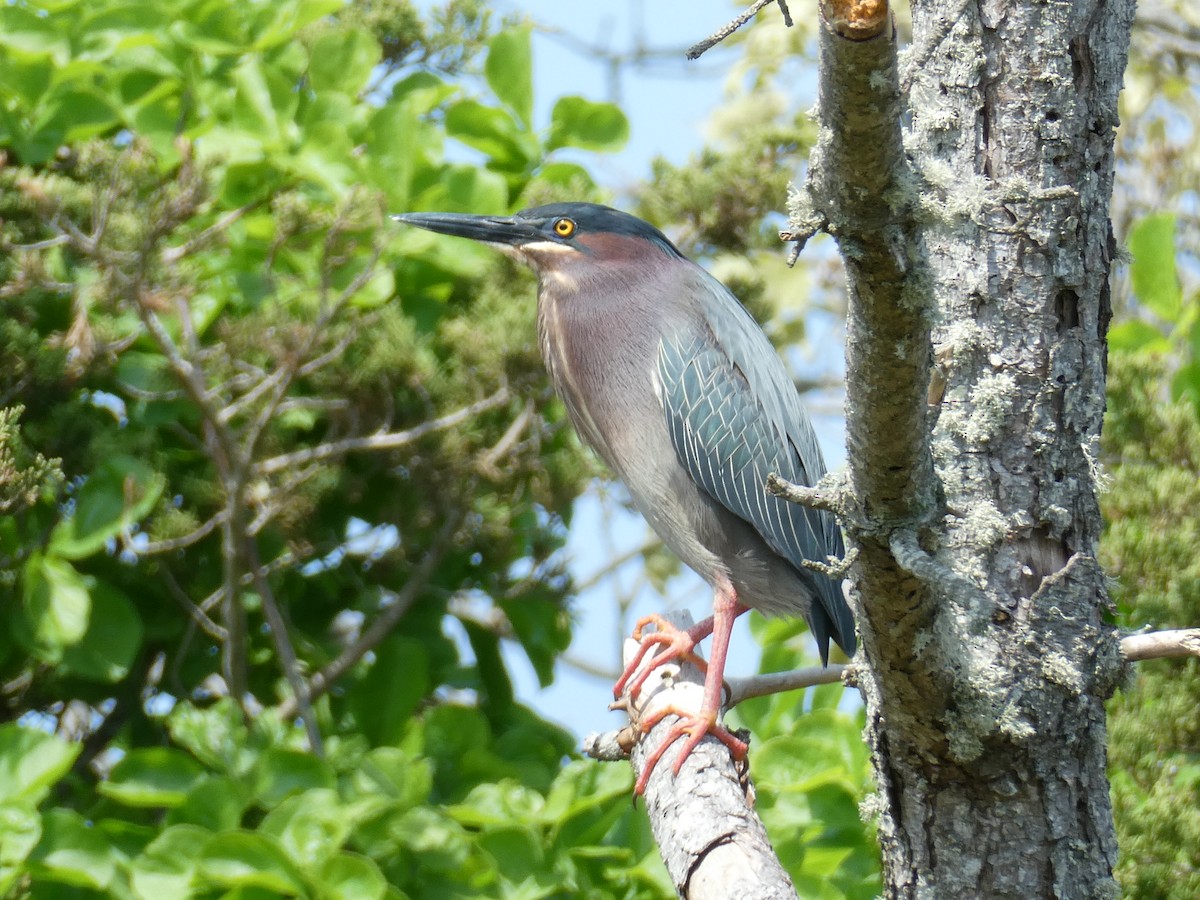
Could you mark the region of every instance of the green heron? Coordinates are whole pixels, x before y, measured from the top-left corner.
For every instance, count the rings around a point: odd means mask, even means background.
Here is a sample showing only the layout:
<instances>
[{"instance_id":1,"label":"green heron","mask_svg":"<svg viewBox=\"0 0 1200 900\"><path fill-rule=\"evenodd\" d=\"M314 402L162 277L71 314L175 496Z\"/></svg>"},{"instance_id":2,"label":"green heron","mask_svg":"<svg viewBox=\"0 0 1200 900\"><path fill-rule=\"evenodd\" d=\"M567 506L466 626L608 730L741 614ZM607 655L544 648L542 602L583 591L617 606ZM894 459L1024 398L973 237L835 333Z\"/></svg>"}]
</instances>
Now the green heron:
<instances>
[{"instance_id":1,"label":"green heron","mask_svg":"<svg viewBox=\"0 0 1200 900\"><path fill-rule=\"evenodd\" d=\"M815 434L786 369L762 330L726 286L684 256L658 229L633 216L595 203L559 203L523 210L510 218L424 212L395 216L396 220L432 231L488 243L531 266L538 278L538 332L547 369L577 431L624 482L634 503L664 543L713 587L713 616L683 632L654 615L641 619L634 634L643 645L613 690L636 697L651 670L670 660L695 657L694 646L710 634L713 639L699 714L668 708L642 722L645 732L669 713L680 717L647 761L635 790L640 794L666 748L685 737L674 771L706 734L712 734L740 758L748 747L718 722L725 664L734 619L751 607L767 614L800 614L806 619L826 665L830 637L850 656L856 647L855 624L838 582L803 566L804 559L821 561L844 554L841 533L831 514L801 507L766 493L768 473L811 486L826 472ZM657 651L648 666L639 668L650 649ZM642 630L652 622L657 630L643 637Z\"/></svg>"}]
</instances>

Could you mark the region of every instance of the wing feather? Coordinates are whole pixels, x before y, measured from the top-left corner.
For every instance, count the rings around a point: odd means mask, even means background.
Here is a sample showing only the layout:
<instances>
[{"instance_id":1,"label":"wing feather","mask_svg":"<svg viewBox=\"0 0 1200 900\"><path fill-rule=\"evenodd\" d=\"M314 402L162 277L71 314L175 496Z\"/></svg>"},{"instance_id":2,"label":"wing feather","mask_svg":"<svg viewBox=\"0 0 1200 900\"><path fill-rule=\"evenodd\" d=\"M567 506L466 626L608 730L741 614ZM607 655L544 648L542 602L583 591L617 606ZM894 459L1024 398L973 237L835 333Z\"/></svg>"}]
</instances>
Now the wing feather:
<instances>
[{"instance_id":1,"label":"wing feather","mask_svg":"<svg viewBox=\"0 0 1200 900\"><path fill-rule=\"evenodd\" d=\"M854 622L838 583L802 567L803 559L822 561L844 553L840 529L830 514L801 507L767 494L764 485L769 472L804 485L812 485L826 472L815 434L782 362L757 324L724 286L697 268L690 287L707 293L696 302L704 311L704 326L665 336L661 343L658 362L659 394L677 457L698 485L726 508L753 526L774 551L792 563L820 601L812 605L810 625L825 657L830 636L851 655L855 646Z\"/></svg>"}]
</instances>

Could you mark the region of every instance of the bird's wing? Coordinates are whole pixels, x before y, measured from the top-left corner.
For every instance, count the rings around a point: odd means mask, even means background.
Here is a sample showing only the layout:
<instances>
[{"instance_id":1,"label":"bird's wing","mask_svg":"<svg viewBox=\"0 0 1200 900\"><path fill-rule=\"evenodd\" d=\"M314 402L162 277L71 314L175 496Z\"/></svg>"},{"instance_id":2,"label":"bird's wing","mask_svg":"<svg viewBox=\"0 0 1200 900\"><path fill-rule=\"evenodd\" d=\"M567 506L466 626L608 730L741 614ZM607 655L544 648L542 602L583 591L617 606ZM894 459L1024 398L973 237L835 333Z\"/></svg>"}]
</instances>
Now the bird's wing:
<instances>
[{"instance_id":1,"label":"bird's wing","mask_svg":"<svg viewBox=\"0 0 1200 900\"><path fill-rule=\"evenodd\" d=\"M701 293L696 301L703 312L703 326L664 335L658 361L660 397L676 454L697 485L732 512L751 524L774 551L790 561L812 587L820 603L813 604L810 623L824 659L830 635L850 654L855 650L854 622L837 582L802 567L803 559L821 561L844 553L840 530L831 515L784 501L765 492L765 481L771 471L795 483L812 485L825 471L819 445L794 386L772 345L752 318L725 287L698 268L688 287Z\"/></svg>"}]
</instances>

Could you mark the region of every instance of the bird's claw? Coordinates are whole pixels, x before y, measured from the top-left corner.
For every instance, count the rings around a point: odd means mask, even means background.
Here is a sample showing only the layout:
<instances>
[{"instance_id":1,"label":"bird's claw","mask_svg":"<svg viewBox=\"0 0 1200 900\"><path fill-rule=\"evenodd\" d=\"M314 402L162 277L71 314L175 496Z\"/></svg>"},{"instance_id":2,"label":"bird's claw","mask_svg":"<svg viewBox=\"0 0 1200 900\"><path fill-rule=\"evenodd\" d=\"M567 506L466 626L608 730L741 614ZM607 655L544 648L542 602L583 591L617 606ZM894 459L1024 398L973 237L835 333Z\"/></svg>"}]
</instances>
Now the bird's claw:
<instances>
[{"instance_id":1,"label":"bird's claw","mask_svg":"<svg viewBox=\"0 0 1200 900\"><path fill-rule=\"evenodd\" d=\"M648 757L634 787L635 796L643 795L652 772L666 751L682 737L687 738L673 765L673 773L678 776L686 759L707 734L722 742L730 751L736 763L745 760L748 752L748 743L717 722L716 713L709 714L689 712L672 706L668 706L655 711L640 722L642 733L648 733L665 717L671 715L679 717L661 742Z\"/></svg>"},{"instance_id":2,"label":"bird's claw","mask_svg":"<svg viewBox=\"0 0 1200 900\"><path fill-rule=\"evenodd\" d=\"M684 660L692 663L703 673L707 673L707 663L693 651L698 641L690 631L682 630L659 615L653 614L644 617L637 622L632 638L640 643L639 649L627 666L613 688L614 697L619 698L626 693L635 700L652 672L663 665L678 660ZM661 648L644 667L643 662L648 653L657 648ZM657 631L644 635L644 628L652 623Z\"/></svg>"}]
</instances>

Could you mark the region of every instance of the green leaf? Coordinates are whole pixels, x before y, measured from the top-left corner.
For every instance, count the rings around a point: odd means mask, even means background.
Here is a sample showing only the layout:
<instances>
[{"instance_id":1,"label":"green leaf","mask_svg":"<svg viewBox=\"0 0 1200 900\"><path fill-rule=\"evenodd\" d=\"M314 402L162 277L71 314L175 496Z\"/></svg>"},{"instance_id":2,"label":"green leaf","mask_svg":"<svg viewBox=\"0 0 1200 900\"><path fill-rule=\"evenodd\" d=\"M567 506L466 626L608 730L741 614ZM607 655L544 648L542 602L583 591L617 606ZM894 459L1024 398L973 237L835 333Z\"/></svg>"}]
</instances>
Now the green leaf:
<instances>
[{"instance_id":1,"label":"green leaf","mask_svg":"<svg viewBox=\"0 0 1200 900\"><path fill-rule=\"evenodd\" d=\"M445 168L437 184L421 195L417 205L421 208L444 209L448 211L465 210L476 212L500 212L508 207L507 185L503 177L496 173L470 166L456 165ZM472 257L470 252L475 245L470 244L465 248L454 247L453 258L460 268L450 268L449 271L462 271ZM480 255L476 258L485 262L495 254L484 247L479 247Z\"/></svg>"},{"instance_id":2,"label":"green leaf","mask_svg":"<svg viewBox=\"0 0 1200 900\"><path fill-rule=\"evenodd\" d=\"M75 886L102 890L108 886L116 872L116 861L108 844L96 830L88 826L82 816L72 810L54 809L44 814L42 822L42 836L30 857L35 881L43 878Z\"/></svg>"},{"instance_id":3,"label":"green leaf","mask_svg":"<svg viewBox=\"0 0 1200 900\"><path fill-rule=\"evenodd\" d=\"M141 645L143 631L141 618L130 600L122 593L108 584L99 581L91 590L92 607L87 630L78 643L69 646L64 650L62 661L64 669L84 678L96 681L116 682L127 675Z\"/></svg>"},{"instance_id":4,"label":"green leaf","mask_svg":"<svg viewBox=\"0 0 1200 900\"><path fill-rule=\"evenodd\" d=\"M199 856L212 834L204 829L190 825L172 825L147 845L140 855L130 863L131 885L139 898L190 897Z\"/></svg>"},{"instance_id":5,"label":"green leaf","mask_svg":"<svg viewBox=\"0 0 1200 900\"><path fill-rule=\"evenodd\" d=\"M1189 400L1200 409L1200 362L1193 361L1180 366L1171 381L1171 391L1173 400L1184 398Z\"/></svg>"},{"instance_id":6,"label":"green leaf","mask_svg":"<svg viewBox=\"0 0 1200 900\"><path fill-rule=\"evenodd\" d=\"M25 876L26 869L25 862L42 836L41 816L33 809L24 805L0 803L0 896L8 897L11 889L17 880Z\"/></svg>"},{"instance_id":7,"label":"green leaf","mask_svg":"<svg viewBox=\"0 0 1200 900\"><path fill-rule=\"evenodd\" d=\"M231 81L235 89L232 123L246 135L252 137L264 147L280 147L292 122L298 102L298 96L291 85L281 83L281 75L273 69L265 69L263 61L250 55L232 72Z\"/></svg>"},{"instance_id":8,"label":"green leaf","mask_svg":"<svg viewBox=\"0 0 1200 900\"><path fill-rule=\"evenodd\" d=\"M575 163L557 161L548 163L540 168L537 173L538 179L551 184L571 189L579 193L593 190L596 184L586 169ZM678 571L678 561L676 560L673 574ZM654 581L657 590L659 581ZM670 556L669 552L660 556Z\"/></svg>"},{"instance_id":9,"label":"green leaf","mask_svg":"<svg viewBox=\"0 0 1200 900\"><path fill-rule=\"evenodd\" d=\"M275 840L264 835L245 831L215 835L204 847L199 860L199 868L204 876L228 887L259 887L291 896L304 893L303 881L299 873Z\"/></svg>"},{"instance_id":10,"label":"green leaf","mask_svg":"<svg viewBox=\"0 0 1200 900\"><path fill-rule=\"evenodd\" d=\"M258 760L256 751L248 746L249 734L237 705L230 698L223 698L209 708L201 709L189 703L177 703L168 719L168 729L173 740L210 768L233 775L242 775Z\"/></svg>"},{"instance_id":11,"label":"green leaf","mask_svg":"<svg viewBox=\"0 0 1200 900\"><path fill-rule=\"evenodd\" d=\"M519 26L496 34L489 42L489 50L485 63L485 75L489 85L497 97L516 114L518 119L527 129L532 127L533 89L531 39L531 29L527 26Z\"/></svg>"},{"instance_id":12,"label":"green leaf","mask_svg":"<svg viewBox=\"0 0 1200 900\"><path fill-rule=\"evenodd\" d=\"M255 49L264 50L295 39L298 32L306 26L342 9L344 5L344 0L295 0L291 2L278 4L273 17L260 32L255 43Z\"/></svg>"},{"instance_id":13,"label":"green leaf","mask_svg":"<svg viewBox=\"0 0 1200 900\"><path fill-rule=\"evenodd\" d=\"M329 789L315 789L289 797L269 812L259 828L260 832L277 838L280 845L294 862L306 867L326 859L339 850L350 834L353 823L350 810L342 803L336 791Z\"/></svg>"},{"instance_id":14,"label":"green leaf","mask_svg":"<svg viewBox=\"0 0 1200 900\"><path fill-rule=\"evenodd\" d=\"M1133 259L1130 269L1134 292L1140 302L1159 316L1172 323L1177 321L1180 313L1182 294L1176 266L1175 239L1175 215L1170 213L1160 213L1148 216L1134 225L1129 237L1129 246Z\"/></svg>"},{"instance_id":15,"label":"green leaf","mask_svg":"<svg viewBox=\"0 0 1200 900\"><path fill-rule=\"evenodd\" d=\"M577 96L568 96L557 100L552 112L550 133L546 143L547 151L568 146L584 149L605 151L618 149L625 144L629 135L628 121L619 107L609 103L596 103Z\"/></svg>"},{"instance_id":16,"label":"green leaf","mask_svg":"<svg viewBox=\"0 0 1200 900\"><path fill-rule=\"evenodd\" d=\"M56 556L50 556L35 552L28 559L23 570L24 580L23 596L25 617L19 624L29 628L27 635L21 627L18 636L41 658L50 662L59 662L65 647L80 640L88 629L91 605L89 591L83 578L70 563Z\"/></svg>"},{"instance_id":17,"label":"green leaf","mask_svg":"<svg viewBox=\"0 0 1200 900\"><path fill-rule=\"evenodd\" d=\"M70 37L52 17L39 15L25 5L6 4L0 11L0 46L20 55L27 54L37 56L45 55L51 57L57 65L64 65L70 57Z\"/></svg>"},{"instance_id":18,"label":"green leaf","mask_svg":"<svg viewBox=\"0 0 1200 900\"><path fill-rule=\"evenodd\" d=\"M168 825L185 824L198 826L212 832L233 829L237 827L250 800L249 792L242 782L222 776L211 775L196 784L188 794L184 802L171 809L167 817Z\"/></svg>"},{"instance_id":19,"label":"green leaf","mask_svg":"<svg viewBox=\"0 0 1200 900\"><path fill-rule=\"evenodd\" d=\"M429 759L415 757L398 748L385 746L372 749L350 776L353 787L360 796L388 798L394 800L402 810L427 802L432 790L432 764Z\"/></svg>"},{"instance_id":20,"label":"green leaf","mask_svg":"<svg viewBox=\"0 0 1200 900\"><path fill-rule=\"evenodd\" d=\"M1149 351L1154 352L1167 352L1170 348L1170 342L1160 329L1143 320L1131 319L1114 326L1109 331L1107 337L1110 350L1114 351L1131 352Z\"/></svg>"},{"instance_id":21,"label":"green leaf","mask_svg":"<svg viewBox=\"0 0 1200 900\"><path fill-rule=\"evenodd\" d=\"M97 785L100 793L129 806L140 807L170 807L183 803L192 789L203 776L203 768L189 756L181 751L166 747L151 747L130 751L113 769L108 779Z\"/></svg>"},{"instance_id":22,"label":"green leaf","mask_svg":"<svg viewBox=\"0 0 1200 900\"><path fill-rule=\"evenodd\" d=\"M429 661L425 646L420 640L395 634L383 642L376 651L374 663L349 701L361 729L375 745L396 743L417 705L429 690L428 671ZM379 703L381 697L387 697L387 703Z\"/></svg>"},{"instance_id":23,"label":"green leaf","mask_svg":"<svg viewBox=\"0 0 1200 900\"><path fill-rule=\"evenodd\" d=\"M57 526L51 535L50 548L55 555L69 559L81 559L100 551L110 539L129 529L151 511L161 495L165 482L163 476L144 463L130 457L119 456L106 461L89 476L75 498L74 512Z\"/></svg>"},{"instance_id":24,"label":"green leaf","mask_svg":"<svg viewBox=\"0 0 1200 900\"><path fill-rule=\"evenodd\" d=\"M69 88L54 93L43 101L37 117L36 134L31 139L46 146L81 141L100 135L117 127L120 121L118 110L107 96L95 90L86 88Z\"/></svg>"},{"instance_id":25,"label":"green leaf","mask_svg":"<svg viewBox=\"0 0 1200 900\"><path fill-rule=\"evenodd\" d=\"M473 852L473 841L462 827L437 810L429 807L419 807L409 811L394 821L391 827L392 834L401 844L420 857L422 867L434 872L453 872L461 870Z\"/></svg>"},{"instance_id":26,"label":"green leaf","mask_svg":"<svg viewBox=\"0 0 1200 900\"><path fill-rule=\"evenodd\" d=\"M510 112L500 108L488 106L468 98L453 104L447 111L445 121L447 135L487 155L494 166L507 170L519 171L530 167L538 155L536 143L529 132L523 131Z\"/></svg>"},{"instance_id":27,"label":"green leaf","mask_svg":"<svg viewBox=\"0 0 1200 900\"><path fill-rule=\"evenodd\" d=\"M0 725L0 802L26 804L32 808L43 800L53 786L66 776L82 748L80 744L70 744L53 735L11 723Z\"/></svg>"},{"instance_id":28,"label":"green leaf","mask_svg":"<svg viewBox=\"0 0 1200 900\"><path fill-rule=\"evenodd\" d=\"M335 900L378 900L384 896L387 888L387 882L376 863L367 857L347 852L342 852L325 860L317 874L324 890L322 896Z\"/></svg>"},{"instance_id":29,"label":"green leaf","mask_svg":"<svg viewBox=\"0 0 1200 900\"><path fill-rule=\"evenodd\" d=\"M365 88L375 67L381 61L382 51L378 41L371 33L363 29L354 28L324 33L313 45L309 67L309 80L313 89L319 92L329 90L337 91L350 95L356 95Z\"/></svg>"},{"instance_id":30,"label":"green leaf","mask_svg":"<svg viewBox=\"0 0 1200 900\"><path fill-rule=\"evenodd\" d=\"M256 796L265 807L269 808L281 802L285 797L298 792L321 788L332 788L335 780L331 767L323 760L304 752L282 748L271 748L261 755L256 775Z\"/></svg>"}]
</instances>

